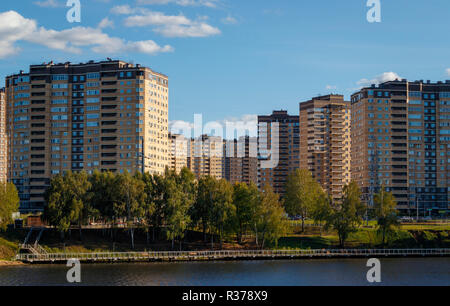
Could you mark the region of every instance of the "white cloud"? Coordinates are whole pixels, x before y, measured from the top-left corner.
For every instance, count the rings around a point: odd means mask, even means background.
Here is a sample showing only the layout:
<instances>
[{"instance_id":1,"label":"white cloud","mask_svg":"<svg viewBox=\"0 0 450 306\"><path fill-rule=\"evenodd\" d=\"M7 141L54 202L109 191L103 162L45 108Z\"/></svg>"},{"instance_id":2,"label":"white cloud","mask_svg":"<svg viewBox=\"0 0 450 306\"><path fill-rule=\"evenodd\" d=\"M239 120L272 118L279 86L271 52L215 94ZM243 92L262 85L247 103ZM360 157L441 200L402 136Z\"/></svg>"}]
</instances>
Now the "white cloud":
<instances>
[{"instance_id":1,"label":"white cloud","mask_svg":"<svg viewBox=\"0 0 450 306\"><path fill-rule=\"evenodd\" d=\"M142 8L133 8L128 5L117 5L119 6L114 6L110 11L112 12L110 13L121 15L127 15L139 13L146 11Z\"/></svg>"},{"instance_id":2,"label":"white cloud","mask_svg":"<svg viewBox=\"0 0 450 306\"><path fill-rule=\"evenodd\" d=\"M38 1L32 2L36 5L43 7L50 7L54 8L59 7L63 7L64 5L65 4L58 2L60 1L54 0L47 0L43 1Z\"/></svg>"},{"instance_id":3,"label":"white cloud","mask_svg":"<svg viewBox=\"0 0 450 306\"><path fill-rule=\"evenodd\" d=\"M217 6L220 1L218 0L137 0L138 5L164 5L172 3L182 6L203 6L213 8L217 7Z\"/></svg>"},{"instance_id":4,"label":"white cloud","mask_svg":"<svg viewBox=\"0 0 450 306\"><path fill-rule=\"evenodd\" d=\"M170 52L174 50L170 45L160 46L151 40L134 42L115 37L111 37L107 34L102 32L101 28L82 27L80 26L59 31L42 27L38 28L37 23L35 20L25 18L15 11L0 13L0 59L17 53L21 50L15 46L15 42L24 41L35 43L49 48L74 53L82 53L82 47L89 47L95 52L102 53L106 50L111 53L138 52L153 55L163 52Z\"/></svg>"},{"instance_id":5,"label":"white cloud","mask_svg":"<svg viewBox=\"0 0 450 306\"><path fill-rule=\"evenodd\" d=\"M114 22L107 17L103 18L105 19L102 19L98 26L98 27L102 29L105 28L109 27L112 28L114 27Z\"/></svg>"},{"instance_id":6,"label":"white cloud","mask_svg":"<svg viewBox=\"0 0 450 306\"><path fill-rule=\"evenodd\" d=\"M326 85L326 89L329 90L336 90L337 88L337 86L335 85Z\"/></svg>"},{"instance_id":7,"label":"white cloud","mask_svg":"<svg viewBox=\"0 0 450 306\"><path fill-rule=\"evenodd\" d=\"M203 17L198 20L191 20L183 15L165 15L164 13L152 11L148 11L144 9L139 15L134 15L130 16L125 19L125 26L130 27L134 27L155 26L154 31L166 37L206 37L220 34L222 32L217 28L212 26L204 22L205 18ZM123 11L121 12L130 11L128 8L121 8L114 11Z\"/></svg>"},{"instance_id":8,"label":"white cloud","mask_svg":"<svg viewBox=\"0 0 450 306\"><path fill-rule=\"evenodd\" d=\"M369 86L373 84L377 85L385 82L392 81L397 79L401 79L401 78L397 73L393 72L384 72L383 74L379 75L372 79L363 78L356 83L361 86Z\"/></svg>"},{"instance_id":9,"label":"white cloud","mask_svg":"<svg viewBox=\"0 0 450 306\"><path fill-rule=\"evenodd\" d=\"M450 68L447 68L446 71L447 76L450 76Z\"/></svg>"},{"instance_id":10,"label":"white cloud","mask_svg":"<svg viewBox=\"0 0 450 306\"><path fill-rule=\"evenodd\" d=\"M221 19L222 23L229 25L237 24L238 22L239 21L235 18L229 15L230 16L228 16L224 18Z\"/></svg>"}]
</instances>

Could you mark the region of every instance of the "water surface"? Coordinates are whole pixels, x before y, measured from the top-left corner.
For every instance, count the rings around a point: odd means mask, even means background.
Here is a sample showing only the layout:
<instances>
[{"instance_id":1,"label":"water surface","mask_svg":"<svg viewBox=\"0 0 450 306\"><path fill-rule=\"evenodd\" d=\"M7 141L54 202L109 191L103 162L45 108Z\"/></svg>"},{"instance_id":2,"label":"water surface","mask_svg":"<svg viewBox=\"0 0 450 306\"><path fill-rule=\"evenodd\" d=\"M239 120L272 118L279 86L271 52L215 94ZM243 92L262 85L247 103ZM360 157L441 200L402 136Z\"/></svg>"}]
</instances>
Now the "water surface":
<instances>
[{"instance_id":1,"label":"water surface","mask_svg":"<svg viewBox=\"0 0 450 306\"><path fill-rule=\"evenodd\" d=\"M292 286L353 285L362 286L369 285L366 279L366 274L369 269L366 265L367 259L307 259L305 260L258 261L206 262L171 263L108 264L82 264L81 269L82 285L129 286L143 285L148 286L267 286ZM381 260L382 285L435 286L450 286L450 258L392 258ZM64 265L29 265L23 266L0 267L0 286L11 285L67 285L66 274L69 268Z\"/></svg>"}]
</instances>

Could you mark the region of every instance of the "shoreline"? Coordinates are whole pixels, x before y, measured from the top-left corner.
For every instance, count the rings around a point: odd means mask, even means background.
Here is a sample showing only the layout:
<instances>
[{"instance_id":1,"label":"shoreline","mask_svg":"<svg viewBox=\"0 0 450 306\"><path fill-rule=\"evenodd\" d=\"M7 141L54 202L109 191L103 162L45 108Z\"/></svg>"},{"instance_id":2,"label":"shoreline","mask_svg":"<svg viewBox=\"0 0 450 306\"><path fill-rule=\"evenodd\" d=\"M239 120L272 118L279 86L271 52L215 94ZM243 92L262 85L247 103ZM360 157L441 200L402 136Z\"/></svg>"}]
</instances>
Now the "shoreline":
<instances>
[{"instance_id":1,"label":"shoreline","mask_svg":"<svg viewBox=\"0 0 450 306\"><path fill-rule=\"evenodd\" d=\"M291 251L276 250L272 251L225 251L193 252L158 252L152 253L146 252L116 253L75 253L53 254L24 254L16 259L24 264L64 264L71 259L76 259L83 263L129 263L174 262L204 262L227 261L251 261L276 260L328 259L357 258L403 258L450 257L450 249L382 249L378 250L374 249L360 250L353 249L329 250L319 249L315 250Z\"/></svg>"},{"instance_id":2,"label":"shoreline","mask_svg":"<svg viewBox=\"0 0 450 306\"><path fill-rule=\"evenodd\" d=\"M12 261L0 260L0 267L17 266L24 266L27 264L21 261Z\"/></svg>"}]
</instances>

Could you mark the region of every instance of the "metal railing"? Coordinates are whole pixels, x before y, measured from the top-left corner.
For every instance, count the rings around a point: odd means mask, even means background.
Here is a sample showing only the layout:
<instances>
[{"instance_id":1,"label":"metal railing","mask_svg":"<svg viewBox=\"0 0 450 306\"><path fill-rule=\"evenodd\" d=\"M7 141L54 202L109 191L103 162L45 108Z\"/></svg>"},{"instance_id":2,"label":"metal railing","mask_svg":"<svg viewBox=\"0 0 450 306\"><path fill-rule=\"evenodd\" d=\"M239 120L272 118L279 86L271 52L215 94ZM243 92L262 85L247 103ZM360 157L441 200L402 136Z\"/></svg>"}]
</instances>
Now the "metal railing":
<instances>
[{"instance_id":1,"label":"metal railing","mask_svg":"<svg viewBox=\"0 0 450 306\"><path fill-rule=\"evenodd\" d=\"M333 257L357 257L380 256L392 257L393 256L450 256L450 249L349 249L316 249L312 250L260 250L238 251L194 251L172 252L113 252L91 253L47 253L17 254L16 260L27 262L57 262L66 261L70 259L77 259L81 261L143 261L176 260L180 261L189 260L210 260L233 259L282 258L302 258Z\"/></svg>"}]
</instances>

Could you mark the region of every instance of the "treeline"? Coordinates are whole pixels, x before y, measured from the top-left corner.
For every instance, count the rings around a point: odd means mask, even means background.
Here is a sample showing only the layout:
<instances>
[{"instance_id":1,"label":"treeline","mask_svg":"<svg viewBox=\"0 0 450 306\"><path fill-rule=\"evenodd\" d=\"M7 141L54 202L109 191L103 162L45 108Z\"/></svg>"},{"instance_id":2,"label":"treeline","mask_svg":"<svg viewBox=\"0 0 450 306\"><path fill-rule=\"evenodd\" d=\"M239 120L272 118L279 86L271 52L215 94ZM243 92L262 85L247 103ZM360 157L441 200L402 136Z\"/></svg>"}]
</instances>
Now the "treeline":
<instances>
[{"instance_id":1,"label":"treeline","mask_svg":"<svg viewBox=\"0 0 450 306\"><path fill-rule=\"evenodd\" d=\"M285 196L281 200L268 184L260 192L255 184L238 183L232 186L227 180L218 180L212 177L204 177L197 181L194 175L189 169L185 168L179 174L168 170L162 175L137 172L134 176L128 173L120 174L96 171L91 176L84 172L73 173L69 172L53 177L45 195L47 204L43 215L48 224L56 227L62 233L62 239L71 226L78 225L81 239L81 227L91 221L99 221L110 226L112 238L114 239L114 227L123 222L129 231L132 249L134 246L134 232L136 228L143 228L147 234L147 242L156 241L162 232L166 239L172 242L173 249L177 240L181 248L186 231L190 229L202 231L205 243L209 235L212 248L217 241L222 246L225 237L235 236L238 243L242 243L244 234L249 233L254 237L257 246L264 248L268 243L277 245L279 238L286 234L288 229L287 216L300 216L303 230L305 218L312 219L325 230L333 230L337 232L340 245L344 246L349 234L358 230L368 213L368 207L361 201L362 195L359 186L353 181L342 189L342 197L338 203L333 203L331 198L307 170L296 170L288 177ZM382 188L374 197L373 216L377 221L384 245L387 238L398 226L396 204L393 195Z\"/></svg>"},{"instance_id":2,"label":"treeline","mask_svg":"<svg viewBox=\"0 0 450 306\"><path fill-rule=\"evenodd\" d=\"M311 218L325 229L331 229L337 231L340 246L344 248L345 242L350 234L357 231L359 227L363 224L364 218L368 218L369 210L367 206L362 201L362 194L358 184L354 181L343 187L342 193L342 197L337 203L333 203L331 197L324 191L319 183L315 180L310 172L306 170L295 170L288 178L286 186L286 194L284 200L284 206L288 214L292 216L300 216L302 221L302 230L304 230L304 222L306 217ZM371 216L377 220L377 224L378 230L382 237L382 244L385 245L390 234L396 231L399 225L397 218L396 202L392 193L386 192L384 187L381 187L379 192L374 195L374 207L371 208Z\"/></svg>"},{"instance_id":3,"label":"treeline","mask_svg":"<svg viewBox=\"0 0 450 306\"><path fill-rule=\"evenodd\" d=\"M13 224L13 213L18 212L19 208L19 198L17 190L14 184L0 181L0 230L5 230L9 224Z\"/></svg>"},{"instance_id":4,"label":"treeline","mask_svg":"<svg viewBox=\"0 0 450 306\"><path fill-rule=\"evenodd\" d=\"M280 237L286 233L286 215L278 195L267 185L261 193L255 184L249 186L244 183L232 185L227 180L220 180L210 177L205 177L197 181L194 175L189 169L185 168L178 174L167 169L164 175L137 173L132 175L127 172L120 174L96 171L91 176L84 172L69 172L53 177L45 194L46 204L43 217L50 225L55 226L61 233L63 239L66 232L73 226L79 226L81 240L82 226L94 221L110 225L112 236L118 223L125 223L130 235L131 247L134 248L134 232L136 228L143 228L147 234L147 242L154 241L163 233L166 239L172 242L172 249L177 241L181 250L184 236L188 229L198 229L202 231L205 242L209 234L212 248L217 241L221 247L225 237L235 236L238 242L242 242L244 234L251 233L259 247L263 248L269 243L276 245Z\"/></svg>"}]
</instances>

